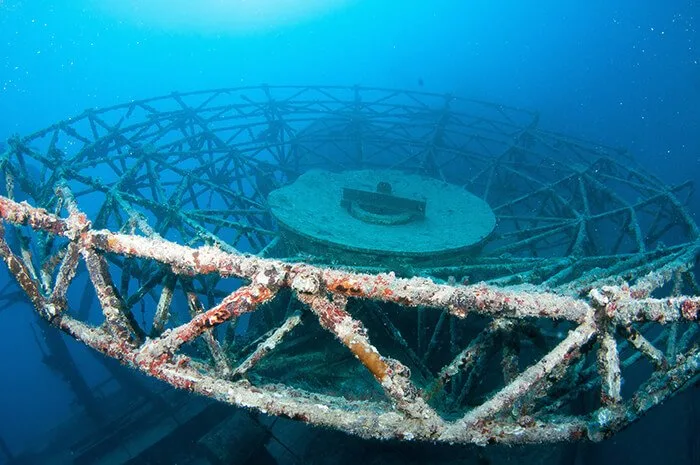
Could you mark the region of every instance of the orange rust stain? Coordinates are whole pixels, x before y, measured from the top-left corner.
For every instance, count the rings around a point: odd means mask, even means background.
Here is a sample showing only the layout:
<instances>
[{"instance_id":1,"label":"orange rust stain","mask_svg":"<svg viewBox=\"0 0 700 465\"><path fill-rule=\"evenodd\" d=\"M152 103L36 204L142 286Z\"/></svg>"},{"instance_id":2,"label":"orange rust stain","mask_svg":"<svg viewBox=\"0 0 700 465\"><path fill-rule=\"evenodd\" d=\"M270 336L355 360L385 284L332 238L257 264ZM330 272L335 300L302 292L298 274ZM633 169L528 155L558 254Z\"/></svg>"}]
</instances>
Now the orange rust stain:
<instances>
[{"instance_id":1,"label":"orange rust stain","mask_svg":"<svg viewBox=\"0 0 700 465\"><path fill-rule=\"evenodd\" d=\"M372 374L377 379L381 382L387 376L387 372L389 368L387 364L377 352L372 350L360 343L353 343L351 335L342 340L351 351Z\"/></svg>"},{"instance_id":2,"label":"orange rust stain","mask_svg":"<svg viewBox=\"0 0 700 465\"><path fill-rule=\"evenodd\" d=\"M697 304L689 299L687 299L682 302L681 307L681 312L683 317L689 320L696 320L698 316L698 311L699 309Z\"/></svg>"},{"instance_id":3,"label":"orange rust stain","mask_svg":"<svg viewBox=\"0 0 700 465\"><path fill-rule=\"evenodd\" d=\"M353 280L347 279L336 281L329 283L328 287L331 291L349 295L354 296L362 295L364 294L361 287L359 283Z\"/></svg>"}]
</instances>

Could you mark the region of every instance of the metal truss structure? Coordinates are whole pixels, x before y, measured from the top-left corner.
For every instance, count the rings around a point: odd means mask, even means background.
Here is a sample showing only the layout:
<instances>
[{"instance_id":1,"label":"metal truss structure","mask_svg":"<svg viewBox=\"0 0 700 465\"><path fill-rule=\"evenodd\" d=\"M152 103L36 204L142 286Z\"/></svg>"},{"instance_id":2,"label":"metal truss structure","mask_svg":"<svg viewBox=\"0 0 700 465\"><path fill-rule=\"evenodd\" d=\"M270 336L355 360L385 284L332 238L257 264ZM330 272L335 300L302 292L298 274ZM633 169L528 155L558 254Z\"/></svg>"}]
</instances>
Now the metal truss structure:
<instances>
[{"instance_id":1,"label":"metal truss structure","mask_svg":"<svg viewBox=\"0 0 700 465\"><path fill-rule=\"evenodd\" d=\"M481 444L552 442L607 438L697 379L700 369L697 322L700 299L695 275L700 243L698 227L683 206L692 192L689 182L670 187L637 166L624 151L541 130L536 113L450 96L370 88L262 86L168 95L84 113L30 135L12 138L0 164L5 179L0 204L3 225L0 255L39 314L72 337L105 354L172 385L225 402L373 438ZM457 265L411 264L395 269L346 267L333 256L308 256L283 241L266 205L266 194L312 168L334 169L387 168L439 178L461 186L490 203L498 225L479 254ZM77 307L87 293L95 296L101 312Z\"/></svg>"}]
</instances>

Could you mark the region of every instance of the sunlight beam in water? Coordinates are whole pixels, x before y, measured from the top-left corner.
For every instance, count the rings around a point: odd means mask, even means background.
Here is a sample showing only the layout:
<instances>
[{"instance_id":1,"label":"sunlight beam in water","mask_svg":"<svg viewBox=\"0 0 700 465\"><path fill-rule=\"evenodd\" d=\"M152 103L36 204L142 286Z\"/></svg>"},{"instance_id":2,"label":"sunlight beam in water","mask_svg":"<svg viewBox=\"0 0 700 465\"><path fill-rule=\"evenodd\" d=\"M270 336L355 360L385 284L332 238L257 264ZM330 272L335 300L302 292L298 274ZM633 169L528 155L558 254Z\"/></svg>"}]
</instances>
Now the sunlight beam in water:
<instances>
[{"instance_id":1,"label":"sunlight beam in water","mask_svg":"<svg viewBox=\"0 0 700 465\"><path fill-rule=\"evenodd\" d=\"M159 27L183 31L203 33L228 33L232 34L264 32L314 19L337 10L356 0L202 0L195 2L188 0L152 0L148 1L128 0L103 0L97 5L107 12L125 20L149 27Z\"/></svg>"}]
</instances>

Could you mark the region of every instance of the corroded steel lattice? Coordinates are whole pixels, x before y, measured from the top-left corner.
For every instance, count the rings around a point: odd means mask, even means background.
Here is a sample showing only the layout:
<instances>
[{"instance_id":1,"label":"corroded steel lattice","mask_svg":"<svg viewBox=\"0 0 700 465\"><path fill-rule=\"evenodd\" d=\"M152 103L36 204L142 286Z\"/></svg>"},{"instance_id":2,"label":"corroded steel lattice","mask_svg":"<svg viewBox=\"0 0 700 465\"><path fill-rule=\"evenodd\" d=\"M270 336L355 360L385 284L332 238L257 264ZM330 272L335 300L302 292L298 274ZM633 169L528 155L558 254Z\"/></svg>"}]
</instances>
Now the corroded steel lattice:
<instances>
[{"instance_id":1,"label":"corroded steel lattice","mask_svg":"<svg viewBox=\"0 0 700 465\"><path fill-rule=\"evenodd\" d=\"M608 437L695 380L700 372L697 323L700 301L695 272L700 245L697 226L683 207L690 195L690 183L668 186L635 165L626 152L540 130L536 113L448 96L366 88L265 86L170 95L87 112L28 136L11 138L0 162L5 179L0 205L3 222L0 255L40 315L83 343L170 384L226 402L374 438L394 438L477 444L547 442ZM345 267L335 256L309 256L281 237L267 206L266 195L311 168L334 170L387 168L434 177L462 186L489 203L499 222L479 253L454 266L405 264L394 269ZM99 302L100 313L81 303L88 295Z\"/></svg>"}]
</instances>

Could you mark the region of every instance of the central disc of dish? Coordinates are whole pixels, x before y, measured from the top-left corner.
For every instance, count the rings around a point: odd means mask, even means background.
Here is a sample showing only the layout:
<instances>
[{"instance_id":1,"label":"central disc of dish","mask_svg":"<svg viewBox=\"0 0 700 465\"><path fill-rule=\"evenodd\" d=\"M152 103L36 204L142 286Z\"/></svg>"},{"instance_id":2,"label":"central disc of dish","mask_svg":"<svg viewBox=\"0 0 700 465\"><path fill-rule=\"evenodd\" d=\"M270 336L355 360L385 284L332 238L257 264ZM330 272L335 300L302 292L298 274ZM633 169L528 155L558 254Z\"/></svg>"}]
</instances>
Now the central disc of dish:
<instances>
[{"instance_id":1,"label":"central disc of dish","mask_svg":"<svg viewBox=\"0 0 700 465\"><path fill-rule=\"evenodd\" d=\"M471 249L479 245L495 228L496 218L487 203L460 187L431 178L390 170L369 170L338 172L315 170L303 174L293 183L270 193L268 200L271 211L296 247L311 253L319 253L319 245L377 256L428 257L435 258Z\"/></svg>"}]
</instances>

